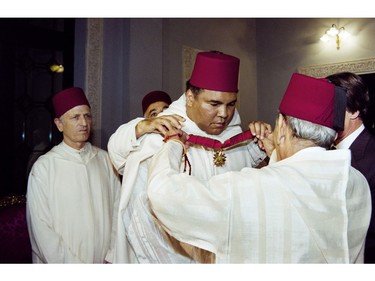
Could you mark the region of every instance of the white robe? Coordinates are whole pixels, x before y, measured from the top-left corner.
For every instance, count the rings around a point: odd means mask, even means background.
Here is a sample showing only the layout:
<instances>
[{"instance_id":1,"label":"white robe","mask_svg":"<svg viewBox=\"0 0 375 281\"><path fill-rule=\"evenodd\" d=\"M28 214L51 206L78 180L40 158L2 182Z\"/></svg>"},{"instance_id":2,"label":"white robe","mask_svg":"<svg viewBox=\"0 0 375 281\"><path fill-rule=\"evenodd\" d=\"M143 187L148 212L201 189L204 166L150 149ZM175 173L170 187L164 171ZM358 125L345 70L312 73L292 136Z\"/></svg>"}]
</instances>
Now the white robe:
<instances>
[{"instance_id":1,"label":"white robe","mask_svg":"<svg viewBox=\"0 0 375 281\"><path fill-rule=\"evenodd\" d=\"M114 251L106 258L114 263L182 263L192 261L174 253L169 244L158 230L159 226L154 223L150 210L146 191L147 173L150 159L160 148L163 144L161 135L155 134L146 134L137 140L135 134L135 126L143 118L138 118L119 127L111 137L108 143L108 151L112 161L119 173L123 175L122 188L119 205L115 244ZM227 171L238 171L244 167L258 165L265 157L265 153L259 150L258 146L251 141L249 144L232 149L225 152L227 157L226 164L222 167L213 166L213 152L195 147L190 148L187 155L191 164L192 174L202 179L207 179L214 175L223 173ZM186 102L185 93L179 99L171 104L161 115L178 114L186 119L182 129L187 133L216 139L223 142L233 136L242 132L239 115L237 110L227 129L221 135L209 135L201 130L186 114ZM180 170L183 171L183 163Z\"/></svg>"},{"instance_id":2,"label":"white robe","mask_svg":"<svg viewBox=\"0 0 375 281\"><path fill-rule=\"evenodd\" d=\"M27 219L32 248L33 263L103 263L110 245L113 211L117 192L119 193L121 186L118 175L113 168L107 152L88 143L80 150L75 150L62 142L38 159L33 166L29 176L27 195Z\"/></svg>"},{"instance_id":3,"label":"white robe","mask_svg":"<svg viewBox=\"0 0 375 281\"><path fill-rule=\"evenodd\" d=\"M179 240L215 253L217 263L362 263L365 238L369 224L371 209L371 198L367 181L361 173L350 166L351 155L349 150L328 151L319 147L303 149L291 157L259 169L245 168L240 172L231 172L216 176L206 182L179 172L182 148L178 142L169 141L153 159L149 171L148 196L155 214L170 234Z\"/></svg>"}]
</instances>

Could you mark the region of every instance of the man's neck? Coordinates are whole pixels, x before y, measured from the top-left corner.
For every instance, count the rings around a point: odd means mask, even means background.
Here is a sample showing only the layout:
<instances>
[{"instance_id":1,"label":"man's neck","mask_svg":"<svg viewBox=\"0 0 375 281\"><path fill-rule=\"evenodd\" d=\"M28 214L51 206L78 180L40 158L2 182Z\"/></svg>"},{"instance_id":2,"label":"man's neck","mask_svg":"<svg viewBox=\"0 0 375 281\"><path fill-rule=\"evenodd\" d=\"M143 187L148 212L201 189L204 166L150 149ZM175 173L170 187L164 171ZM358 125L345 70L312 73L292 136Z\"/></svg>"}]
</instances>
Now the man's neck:
<instances>
[{"instance_id":1,"label":"man's neck","mask_svg":"<svg viewBox=\"0 0 375 281\"><path fill-rule=\"evenodd\" d=\"M64 143L74 149L79 150L80 150L85 146L86 142L73 142L68 140L64 138Z\"/></svg>"},{"instance_id":2,"label":"man's neck","mask_svg":"<svg viewBox=\"0 0 375 281\"><path fill-rule=\"evenodd\" d=\"M335 141L335 145L336 145L352 134L354 132L363 125L363 124L362 120L358 119L357 119L350 122L348 128L347 128L343 131L339 132L338 135L337 139Z\"/></svg>"},{"instance_id":3,"label":"man's neck","mask_svg":"<svg viewBox=\"0 0 375 281\"><path fill-rule=\"evenodd\" d=\"M346 136L346 137L336 144L335 143L336 148L341 149L349 148L359 135L360 135L364 128L364 125L362 125L359 127L354 131L350 134Z\"/></svg>"}]
</instances>

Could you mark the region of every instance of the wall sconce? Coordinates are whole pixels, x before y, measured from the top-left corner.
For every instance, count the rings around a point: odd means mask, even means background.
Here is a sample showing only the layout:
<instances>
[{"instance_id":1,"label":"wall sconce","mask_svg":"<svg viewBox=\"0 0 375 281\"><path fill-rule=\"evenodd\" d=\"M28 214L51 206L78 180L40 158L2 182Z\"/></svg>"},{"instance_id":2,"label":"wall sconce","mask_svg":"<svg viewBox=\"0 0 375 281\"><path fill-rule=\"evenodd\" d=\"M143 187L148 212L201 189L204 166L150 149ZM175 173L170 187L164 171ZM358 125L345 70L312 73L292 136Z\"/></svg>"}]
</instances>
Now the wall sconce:
<instances>
[{"instance_id":1,"label":"wall sconce","mask_svg":"<svg viewBox=\"0 0 375 281\"><path fill-rule=\"evenodd\" d=\"M57 73L61 73L64 72L64 66L62 65L56 64L54 64L50 66L50 70L53 72Z\"/></svg>"},{"instance_id":2,"label":"wall sconce","mask_svg":"<svg viewBox=\"0 0 375 281\"><path fill-rule=\"evenodd\" d=\"M336 45L338 51L340 49L340 45L342 40L347 38L350 34L346 31L344 27L342 27L336 28L338 27L334 24L332 24L332 27L326 31L324 35L319 39L324 42L328 42L332 40L330 39L335 39L336 41Z\"/></svg>"}]
</instances>

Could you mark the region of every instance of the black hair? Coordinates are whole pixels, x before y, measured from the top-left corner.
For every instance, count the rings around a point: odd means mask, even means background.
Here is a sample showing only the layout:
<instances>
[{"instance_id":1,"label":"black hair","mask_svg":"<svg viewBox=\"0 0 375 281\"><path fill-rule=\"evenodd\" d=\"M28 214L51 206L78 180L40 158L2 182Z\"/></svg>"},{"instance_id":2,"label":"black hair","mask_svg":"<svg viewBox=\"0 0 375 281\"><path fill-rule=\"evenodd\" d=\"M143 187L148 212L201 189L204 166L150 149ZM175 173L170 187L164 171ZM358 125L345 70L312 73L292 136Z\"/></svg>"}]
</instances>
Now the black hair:
<instances>
[{"instance_id":1,"label":"black hair","mask_svg":"<svg viewBox=\"0 0 375 281\"><path fill-rule=\"evenodd\" d=\"M340 72L326 77L330 82L345 89L347 93L346 92L347 102L347 111L354 113L359 110L359 115L362 120L366 115L368 110L369 100L369 90L366 84L362 78L358 75L350 72Z\"/></svg>"}]
</instances>

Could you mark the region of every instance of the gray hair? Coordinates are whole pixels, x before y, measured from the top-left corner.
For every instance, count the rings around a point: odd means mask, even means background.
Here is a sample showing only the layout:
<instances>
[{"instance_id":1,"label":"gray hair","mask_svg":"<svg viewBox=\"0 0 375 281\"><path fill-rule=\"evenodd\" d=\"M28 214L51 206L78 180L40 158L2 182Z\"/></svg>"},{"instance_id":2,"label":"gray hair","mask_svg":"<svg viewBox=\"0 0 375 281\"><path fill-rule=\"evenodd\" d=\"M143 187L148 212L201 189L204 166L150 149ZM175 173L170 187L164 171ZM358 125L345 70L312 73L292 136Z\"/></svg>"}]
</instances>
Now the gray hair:
<instances>
[{"instance_id":1,"label":"gray hair","mask_svg":"<svg viewBox=\"0 0 375 281\"><path fill-rule=\"evenodd\" d=\"M293 131L294 135L296 137L312 141L318 146L328 149L330 148L334 141L336 136L336 131L333 129L307 121L296 118L289 116L285 116L288 124Z\"/></svg>"}]
</instances>

